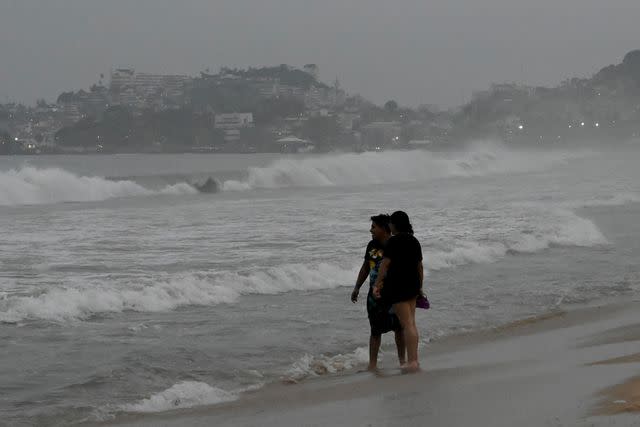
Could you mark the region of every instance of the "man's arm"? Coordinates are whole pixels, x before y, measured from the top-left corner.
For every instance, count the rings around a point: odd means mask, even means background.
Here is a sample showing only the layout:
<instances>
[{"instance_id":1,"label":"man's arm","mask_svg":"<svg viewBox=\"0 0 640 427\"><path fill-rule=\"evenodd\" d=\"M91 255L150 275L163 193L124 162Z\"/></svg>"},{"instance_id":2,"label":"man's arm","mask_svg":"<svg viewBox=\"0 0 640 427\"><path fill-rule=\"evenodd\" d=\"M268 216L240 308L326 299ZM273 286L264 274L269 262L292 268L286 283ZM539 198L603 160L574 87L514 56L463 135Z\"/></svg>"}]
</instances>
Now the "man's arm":
<instances>
[{"instance_id":1,"label":"man's arm","mask_svg":"<svg viewBox=\"0 0 640 427\"><path fill-rule=\"evenodd\" d=\"M367 278L369 274L370 270L370 266L369 261L365 260L362 265L358 275L356 283L351 295L351 300L353 303L357 302L359 291L361 287Z\"/></svg>"},{"instance_id":2,"label":"man's arm","mask_svg":"<svg viewBox=\"0 0 640 427\"><path fill-rule=\"evenodd\" d=\"M376 298L380 298L380 292L381 292L384 280L386 277L389 266L391 262L390 258L384 257L381 263L376 281L373 289L373 293Z\"/></svg>"}]
</instances>

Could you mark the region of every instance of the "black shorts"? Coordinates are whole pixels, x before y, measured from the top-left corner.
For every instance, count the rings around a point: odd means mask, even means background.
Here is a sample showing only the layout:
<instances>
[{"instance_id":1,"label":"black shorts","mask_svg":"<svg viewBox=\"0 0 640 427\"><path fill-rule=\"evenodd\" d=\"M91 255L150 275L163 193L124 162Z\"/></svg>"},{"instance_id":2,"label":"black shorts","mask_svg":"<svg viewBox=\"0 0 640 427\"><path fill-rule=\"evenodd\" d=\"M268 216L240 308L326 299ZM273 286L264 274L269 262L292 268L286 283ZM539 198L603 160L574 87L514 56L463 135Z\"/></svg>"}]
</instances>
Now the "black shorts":
<instances>
[{"instance_id":1,"label":"black shorts","mask_svg":"<svg viewBox=\"0 0 640 427\"><path fill-rule=\"evenodd\" d=\"M391 305L401 302L410 301L408 300L415 299L420 293L420 284L385 284L382 291L382 297L384 301Z\"/></svg>"},{"instance_id":2,"label":"black shorts","mask_svg":"<svg viewBox=\"0 0 640 427\"><path fill-rule=\"evenodd\" d=\"M401 331L401 326L398 318L395 313L390 313L391 306L381 300L375 299L371 289L370 289L367 296L367 310L371 331L371 335L378 336L390 331Z\"/></svg>"}]
</instances>

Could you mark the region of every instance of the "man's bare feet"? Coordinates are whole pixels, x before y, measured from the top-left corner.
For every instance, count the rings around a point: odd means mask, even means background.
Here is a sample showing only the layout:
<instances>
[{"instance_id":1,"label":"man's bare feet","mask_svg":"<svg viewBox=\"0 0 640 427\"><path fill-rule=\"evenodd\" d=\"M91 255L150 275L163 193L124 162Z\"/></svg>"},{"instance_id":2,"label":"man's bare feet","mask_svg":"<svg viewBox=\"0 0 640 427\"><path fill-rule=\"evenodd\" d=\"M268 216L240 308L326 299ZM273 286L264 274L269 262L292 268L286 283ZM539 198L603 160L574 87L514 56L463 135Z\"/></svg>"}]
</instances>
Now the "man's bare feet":
<instances>
[{"instance_id":1,"label":"man's bare feet","mask_svg":"<svg viewBox=\"0 0 640 427\"><path fill-rule=\"evenodd\" d=\"M378 370L377 365L375 365L369 364L367 368L367 371L372 372L377 372Z\"/></svg>"}]
</instances>

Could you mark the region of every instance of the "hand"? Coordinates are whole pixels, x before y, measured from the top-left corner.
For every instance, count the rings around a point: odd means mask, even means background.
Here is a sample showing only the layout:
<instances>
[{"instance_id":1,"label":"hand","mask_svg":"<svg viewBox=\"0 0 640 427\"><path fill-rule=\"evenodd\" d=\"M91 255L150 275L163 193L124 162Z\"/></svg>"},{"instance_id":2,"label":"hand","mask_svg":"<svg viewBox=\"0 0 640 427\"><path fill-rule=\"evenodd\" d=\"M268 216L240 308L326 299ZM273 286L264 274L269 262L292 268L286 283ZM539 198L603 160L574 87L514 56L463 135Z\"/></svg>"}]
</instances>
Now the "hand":
<instances>
[{"instance_id":1,"label":"hand","mask_svg":"<svg viewBox=\"0 0 640 427\"><path fill-rule=\"evenodd\" d=\"M373 294L374 298L379 299L381 298L381 286L377 285L373 287Z\"/></svg>"},{"instance_id":2,"label":"hand","mask_svg":"<svg viewBox=\"0 0 640 427\"><path fill-rule=\"evenodd\" d=\"M351 301L354 303L356 303L358 299L359 292L359 288L355 287L351 295Z\"/></svg>"}]
</instances>

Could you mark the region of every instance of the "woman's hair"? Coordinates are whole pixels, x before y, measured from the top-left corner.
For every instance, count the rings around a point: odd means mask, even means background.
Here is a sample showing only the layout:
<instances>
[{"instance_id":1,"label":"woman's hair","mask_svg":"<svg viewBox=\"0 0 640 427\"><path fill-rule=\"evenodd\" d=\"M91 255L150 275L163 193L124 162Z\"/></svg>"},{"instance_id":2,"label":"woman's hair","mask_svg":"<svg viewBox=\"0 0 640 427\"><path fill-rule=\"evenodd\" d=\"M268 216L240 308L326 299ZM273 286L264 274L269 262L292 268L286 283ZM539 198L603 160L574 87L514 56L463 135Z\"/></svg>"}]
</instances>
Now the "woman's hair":
<instances>
[{"instance_id":1,"label":"woman's hair","mask_svg":"<svg viewBox=\"0 0 640 427\"><path fill-rule=\"evenodd\" d=\"M378 214L380 215L373 216L370 218L373 223L389 232L390 232L390 228L389 224L390 220L390 216L386 214Z\"/></svg>"},{"instance_id":2,"label":"woman's hair","mask_svg":"<svg viewBox=\"0 0 640 427\"><path fill-rule=\"evenodd\" d=\"M404 211L397 211L390 215L390 223L394 225L395 229L399 232L414 234L413 229L408 216Z\"/></svg>"}]
</instances>

